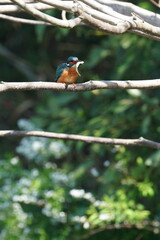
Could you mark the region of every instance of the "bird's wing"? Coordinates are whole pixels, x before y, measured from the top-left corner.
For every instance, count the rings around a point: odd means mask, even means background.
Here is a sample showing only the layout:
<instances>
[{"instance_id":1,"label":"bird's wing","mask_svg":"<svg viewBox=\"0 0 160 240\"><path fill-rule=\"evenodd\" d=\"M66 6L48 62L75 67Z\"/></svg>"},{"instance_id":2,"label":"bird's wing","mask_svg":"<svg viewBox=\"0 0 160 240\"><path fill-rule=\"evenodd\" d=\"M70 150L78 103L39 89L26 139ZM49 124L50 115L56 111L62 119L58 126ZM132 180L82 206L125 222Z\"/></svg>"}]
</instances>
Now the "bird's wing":
<instances>
[{"instance_id":1,"label":"bird's wing","mask_svg":"<svg viewBox=\"0 0 160 240\"><path fill-rule=\"evenodd\" d=\"M67 64L65 63L60 64L57 68L56 73L54 80L55 81L59 80L58 79L61 75L63 71L63 70L67 68Z\"/></svg>"}]
</instances>

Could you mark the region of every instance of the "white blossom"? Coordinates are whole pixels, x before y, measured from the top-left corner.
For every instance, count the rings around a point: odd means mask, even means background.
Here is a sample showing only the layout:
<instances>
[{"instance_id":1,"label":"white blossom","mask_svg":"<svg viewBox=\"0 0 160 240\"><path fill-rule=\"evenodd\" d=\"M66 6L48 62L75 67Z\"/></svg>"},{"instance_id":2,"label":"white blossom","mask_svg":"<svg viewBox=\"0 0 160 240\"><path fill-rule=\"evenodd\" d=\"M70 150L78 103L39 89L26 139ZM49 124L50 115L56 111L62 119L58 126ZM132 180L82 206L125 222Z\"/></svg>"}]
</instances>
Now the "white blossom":
<instances>
[{"instance_id":1,"label":"white blossom","mask_svg":"<svg viewBox=\"0 0 160 240\"><path fill-rule=\"evenodd\" d=\"M13 157L13 159L12 157L10 161L12 165L17 165L19 161L19 158L17 157Z\"/></svg>"},{"instance_id":2,"label":"white blossom","mask_svg":"<svg viewBox=\"0 0 160 240\"><path fill-rule=\"evenodd\" d=\"M84 229L88 229L90 226L89 222L85 222L83 225Z\"/></svg>"},{"instance_id":3,"label":"white blossom","mask_svg":"<svg viewBox=\"0 0 160 240\"><path fill-rule=\"evenodd\" d=\"M105 166L103 167L108 167L110 165L110 161L109 160L105 160L107 161L104 161L103 165Z\"/></svg>"},{"instance_id":4,"label":"white blossom","mask_svg":"<svg viewBox=\"0 0 160 240\"><path fill-rule=\"evenodd\" d=\"M134 97L139 97L142 93L142 91L138 89L128 89L127 91L129 95L133 96Z\"/></svg>"},{"instance_id":5,"label":"white blossom","mask_svg":"<svg viewBox=\"0 0 160 240\"><path fill-rule=\"evenodd\" d=\"M101 213L99 216L99 218L101 221L105 221L113 219L111 218L113 217L109 214L107 213Z\"/></svg>"},{"instance_id":6,"label":"white blossom","mask_svg":"<svg viewBox=\"0 0 160 240\"><path fill-rule=\"evenodd\" d=\"M101 207L99 206L103 207L107 206L107 203L104 201L96 200L94 203L95 208L96 207Z\"/></svg>"},{"instance_id":7,"label":"white blossom","mask_svg":"<svg viewBox=\"0 0 160 240\"><path fill-rule=\"evenodd\" d=\"M83 198L85 194L85 191L82 189L74 189L70 190L70 195L75 198Z\"/></svg>"},{"instance_id":8,"label":"white blossom","mask_svg":"<svg viewBox=\"0 0 160 240\"><path fill-rule=\"evenodd\" d=\"M84 199L91 201L89 202L94 202L95 200L94 195L93 197L92 193L89 192L84 194Z\"/></svg>"},{"instance_id":9,"label":"white blossom","mask_svg":"<svg viewBox=\"0 0 160 240\"><path fill-rule=\"evenodd\" d=\"M99 173L97 169L95 168L91 168L90 173L91 171L91 173L94 177L98 177L99 175Z\"/></svg>"}]
</instances>

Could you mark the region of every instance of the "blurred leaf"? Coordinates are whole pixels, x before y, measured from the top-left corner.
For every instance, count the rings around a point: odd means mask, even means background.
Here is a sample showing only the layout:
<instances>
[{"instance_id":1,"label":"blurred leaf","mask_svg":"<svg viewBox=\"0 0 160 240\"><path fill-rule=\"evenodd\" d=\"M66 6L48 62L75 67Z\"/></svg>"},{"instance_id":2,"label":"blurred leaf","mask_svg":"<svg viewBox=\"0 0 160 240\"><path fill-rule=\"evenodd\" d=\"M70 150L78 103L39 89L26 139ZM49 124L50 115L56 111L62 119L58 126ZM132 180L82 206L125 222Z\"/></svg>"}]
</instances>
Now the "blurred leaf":
<instances>
[{"instance_id":1,"label":"blurred leaf","mask_svg":"<svg viewBox=\"0 0 160 240\"><path fill-rule=\"evenodd\" d=\"M152 154L146 159L145 163L147 166L156 167L160 165L160 150L155 151L153 154Z\"/></svg>"},{"instance_id":2,"label":"blurred leaf","mask_svg":"<svg viewBox=\"0 0 160 240\"><path fill-rule=\"evenodd\" d=\"M38 25L36 26L35 27L36 34L37 36L37 40L39 43L42 42L43 38L45 33L46 27L45 25Z\"/></svg>"}]
</instances>

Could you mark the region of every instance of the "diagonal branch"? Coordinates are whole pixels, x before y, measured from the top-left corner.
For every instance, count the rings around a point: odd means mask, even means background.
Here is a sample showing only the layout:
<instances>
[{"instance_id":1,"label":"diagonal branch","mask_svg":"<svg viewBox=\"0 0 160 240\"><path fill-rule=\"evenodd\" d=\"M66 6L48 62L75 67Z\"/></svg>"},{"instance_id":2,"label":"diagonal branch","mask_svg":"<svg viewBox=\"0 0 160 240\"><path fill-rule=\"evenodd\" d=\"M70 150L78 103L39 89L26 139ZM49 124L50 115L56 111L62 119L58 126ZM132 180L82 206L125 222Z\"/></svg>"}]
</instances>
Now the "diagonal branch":
<instances>
[{"instance_id":1,"label":"diagonal branch","mask_svg":"<svg viewBox=\"0 0 160 240\"><path fill-rule=\"evenodd\" d=\"M20 1L22 0L12 0L12 2L13 2L23 9L25 11L29 13L35 17L42 20L52 24L53 25L66 28L71 28L75 27L75 26L80 24L81 20L80 16L73 19L67 20L67 21L59 19L44 13L35 8L30 4L25 4L27 3Z\"/></svg>"},{"instance_id":2,"label":"diagonal branch","mask_svg":"<svg viewBox=\"0 0 160 240\"><path fill-rule=\"evenodd\" d=\"M76 84L76 88L72 85L68 85L66 88L63 83L49 82L0 82L0 92L4 92L14 90L12 91L29 90L53 90L60 91L75 92L79 92L90 91L98 89L149 89L160 88L160 79L155 79L153 80L138 80L134 81L130 80L124 81L115 81L117 80L109 81L104 80L98 81L98 80L93 81L91 80L87 82L83 83Z\"/></svg>"},{"instance_id":3,"label":"diagonal branch","mask_svg":"<svg viewBox=\"0 0 160 240\"><path fill-rule=\"evenodd\" d=\"M81 1L95 9L103 13L106 13L106 15L115 16L119 19L119 23L117 23L114 27L114 23L110 24L107 24L93 17L88 15L83 11L82 11L81 15L85 16L84 17L84 22L88 21L89 25L96 27L101 30L112 34L119 34L123 33L127 31L137 30L142 32L146 35L145 36L150 38L154 36L158 40L160 40L160 30L159 26L156 26L145 21L139 14L135 14L134 12L130 12L130 16L127 16L116 11L110 7L106 5L103 5L94 0L91 2L87 0L81 0ZM137 34L139 33L138 31Z\"/></svg>"},{"instance_id":4,"label":"diagonal branch","mask_svg":"<svg viewBox=\"0 0 160 240\"><path fill-rule=\"evenodd\" d=\"M155 0L150 0L155 6L160 7L160 1L156 2Z\"/></svg>"},{"instance_id":5,"label":"diagonal branch","mask_svg":"<svg viewBox=\"0 0 160 240\"><path fill-rule=\"evenodd\" d=\"M134 4L130 2L126 2L115 0L98 0L96 1L104 5L110 7L110 9L115 11L116 12L125 16L131 16L131 13L134 12L147 22L155 26L159 26L160 22L160 14L150 11L141 7L137 6Z\"/></svg>"},{"instance_id":6,"label":"diagonal branch","mask_svg":"<svg viewBox=\"0 0 160 240\"><path fill-rule=\"evenodd\" d=\"M130 32L141 36L160 41L160 15L148 10L144 9L129 2L118 1L114 0L76 0L72 1L68 0L39 0L38 2L34 1L26 0L3 0L0 4L0 13L4 14L7 13L13 13L23 11L28 13L41 21L33 21L28 22L30 24L42 24L46 23L55 26L67 28L72 28L79 25L88 25L92 27L105 32L109 34L121 34L126 32ZM47 9L63 11L67 12L72 13L71 19L64 18L60 19L49 15L43 11L47 10ZM7 16L1 15L0 18L6 19L14 21L18 21L18 18L10 17L7 18ZM27 23L26 18L25 20L20 19L19 22Z\"/></svg>"},{"instance_id":7,"label":"diagonal branch","mask_svg":"<svg viewBox=\"0 0 160 240\"><path fill-rule=\"evenodd\" d=\"M96 143L108 145L115 145L134 146L143 146L152 148L156 149L160 149L160 143L146 139L142 137L141 137L137 139L123 139L111 138L97 137L78 135L73 134L57 133L52 132L36 131L24 131L4 130L0 130L0 137L22 137L33 136L40 137L51 138L67 140L79 141L89 143Z\"/></svg>"},{"instance_id":8,"label":"diagonal branch","mask_svg":"<svg viewBox=\"0 0 160 240\"><path fill-rule=\"evenodd\" d=\"M112 224L107 224L100 227L94 229L82 236L79 240L86 239L88 239L94 235L95 235L106 230L124 229L130 229L145 230L150 231L154 233L155 233L155 230L158 230L160 225L158 221L146 221L148 222L143 222L136 224L135 222L135 224L124 222L126 223ZM140 238L135 238L138 239Z\"/></svg>"},{"instance_id":9,"label":"diagonal branch","mask_svg":"<svg viewBox=\"0 0 160 240\"><path fill-rule=\"evenodd\" d=\"M38 25L47 25L51 26L51 24L44 21L33 20L27 19L16 17L11 16L4 14L0 14L0 18L3 19L4 19L15 22L27 24Z\"/></svg>"}]
</instances>

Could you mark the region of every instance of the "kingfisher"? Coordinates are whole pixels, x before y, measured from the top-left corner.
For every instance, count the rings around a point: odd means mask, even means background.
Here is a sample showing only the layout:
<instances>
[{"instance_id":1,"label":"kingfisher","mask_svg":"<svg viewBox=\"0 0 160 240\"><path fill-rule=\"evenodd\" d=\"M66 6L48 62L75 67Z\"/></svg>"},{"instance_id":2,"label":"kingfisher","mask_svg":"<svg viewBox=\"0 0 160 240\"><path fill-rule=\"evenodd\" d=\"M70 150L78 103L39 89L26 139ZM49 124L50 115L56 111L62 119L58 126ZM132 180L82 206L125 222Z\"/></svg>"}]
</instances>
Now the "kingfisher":
<instances>
[{"instance_id":1,"label":"kingfisher","mask_svg":"<svg viewBox=\"0 0 160 240\"><path fill-rule=\"evenodd\" d=\"M80 60L77 57L71 56L67 59L67 62L65 63L60 64L57 68L56 71L55 81L59 83L64 83L65 85L68 84L73 84L75 88L76 87L75 83L77 79L80 74L78 70L79 65L83 64L85 62Z\"/></svg>"}]
</instances>

